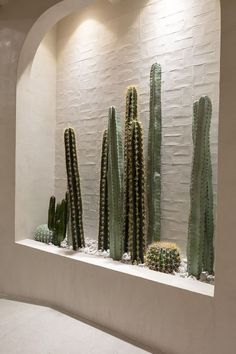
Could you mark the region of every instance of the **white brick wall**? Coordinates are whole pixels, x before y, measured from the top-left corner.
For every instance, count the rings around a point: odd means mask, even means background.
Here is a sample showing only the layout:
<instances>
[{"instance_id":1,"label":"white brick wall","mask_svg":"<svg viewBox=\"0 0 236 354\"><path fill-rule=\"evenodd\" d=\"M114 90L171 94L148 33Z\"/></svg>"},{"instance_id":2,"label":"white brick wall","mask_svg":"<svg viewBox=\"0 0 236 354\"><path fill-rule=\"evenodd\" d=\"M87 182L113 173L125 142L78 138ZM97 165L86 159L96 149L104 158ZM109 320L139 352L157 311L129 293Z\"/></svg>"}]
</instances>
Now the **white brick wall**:
<instances>
[{"instance_id":1,"label":"white brick wall","mask_svg":"<svg viewBox=\"0 0 236 354\"><path fill-rule=\"evenodd\" d=\"M149 118L149 73L152 63L157 62L161 64L163 70L162 87L163 135L162 167L162 238L175 241L185 250L187 235L187 225L189 209L189 193L192 153L192 142L191 131L193 102L202 95L209 95L213 102L213 118L211 132L212 153L214 177L214 187L216 192L217 148L218 134L220 35L220 9L219 0L177 0L121 1L119 5L113 6L106 1L102 0L80 13L73 14L59 23L57 34L58 38L57 45L58 55L57 74L56 177L56 194L62 196L66 187L63 138L64 126L71 125L76 128L84 212L84 223L86 236L97 238L99 191L100 159L102 133L107 125L107 113L109 105L115 105L124 121L126 87L132 84L137 85L139 93L139 115L143 124L146 147Z\"/></svg>"}]
</instances>

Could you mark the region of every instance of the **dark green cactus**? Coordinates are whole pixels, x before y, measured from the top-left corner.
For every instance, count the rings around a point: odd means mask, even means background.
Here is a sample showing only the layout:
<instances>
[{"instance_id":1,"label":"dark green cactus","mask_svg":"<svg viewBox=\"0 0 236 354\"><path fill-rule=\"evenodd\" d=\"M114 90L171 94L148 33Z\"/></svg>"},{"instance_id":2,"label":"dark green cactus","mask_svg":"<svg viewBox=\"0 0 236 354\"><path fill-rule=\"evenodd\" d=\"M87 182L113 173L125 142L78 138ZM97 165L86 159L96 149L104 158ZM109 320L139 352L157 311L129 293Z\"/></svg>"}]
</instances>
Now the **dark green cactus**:
<instances>
[{"instance_id":1,"label":"dark green cactus","mask_svg":"<svg viewBox=\"0 0 236 354\"><path fill-rule=\"evenodd\" d=\"M49 204L48 213L48 229L52 231L55 229L55 210L56 200L55 196L51 196Z\"/></svg>"},{"instance_id":2,"label":"dark green cactus","mask_svg":"<svg viewBox=\"0 0 236 354\"><path fill-rule=\"evenodd\" d=\"M129 183L128 176L130 175L130 171L132 167L132 162L130 159L130 155L128 155L128 151L130 144L131 134L132 122L137 119L137 92L136 87L132 87L127 88L126 101L126 107L125 128L124 151L124 224L123 228L124 248L124 252L128 252L129 217Z\"/></svg>"},{"instance_id":3,"label":"dark green cactus","mask_svg":"<svg viewBox=\"0 0 236 354\"><path fill-rule=\"evenodd\" d=\"M98 246L98 250L107 250L109 247L109 219L108 196L108 185L107 180L108 164L108 132L109 131L105 130L103 136L102 150L101 163L100 187L100 199L99 222Z\"/></svg>"},{"instance_id":4,"label":"dark green cactus","mask_svg":"<svg viewBox=\"0 0 236 354\"><path fill-rule=\"evenodd\" d=\"M199 278L202 270L206 270L211 274L213 273L214 259L214 252L213 239L214 231L213 208L212 175L211 157L210 148L210 127L212 111L212 107L210 99L207 97L202 97L199 101L194 103L193 116L193 143L194 147L190 194L190 208L187 253L188 261L188 271L189 275L193 275Z\"/></svg>"},{"instance_id":5,"label":"dark green cactus","mask_svg":"<svg viewBox=\"0 0 236 354\"><path fill-rule=\"evenodd\" d=\"M180 253L180 251L176 245L177 244L166 242L154 242L148 247L146 257L146 265L151 269L157 271L171 274L175 272L178 272L181 262Z\"/></svg>"},{"instance_id":6,"label":"dark green cactus","mask_svg":"<svg viewBox=\"0 0 236 354\"><path fill-rule=\"evenodd\" d=\"M131 127L131 138L128 145L128 158L131 163L131 168L129 169L128 180L128 202L129 206L128 223L129 226L128 231L128 249L131 254L131 258L132 262L143 263L144 261L144 252L146 244L145 215L145 182L144 169L143 146L143 141L142 130L140 122L133 120Z\"/></svg>"},{"instance_id":7,"label":"dark green cactus","mask_svg":"<svg viewBox=\"0 0 236 354\"><path fill-rule=\"evenodd\" d=\"M60 246L62 241L66 238L67 222L67 215L68 209L67 202L64 198L61 203L58 203L56 207L55 220L55 228L53 234L53 238L52 243L55 245Z\"/></svg>"},{"instance_id":8,"label":"dark green cactus","mask_svg":"<svg viewBox=\"0 0 236 354\"><path fill-rule=\"evenodd\" d=\"M65 152L66 164L68 187L69 195L70 215L71 229L72 245L74 250L85 246L82 215L82 200L80 186L80 179L79 175L77 158L76 145L75 132L71 127L65 130L64 136L65 146Z\"/></svg>"},{"instance_id":9,"label":"dark green cactus","mask_svg":"<svg viewBox=\"0 0 236 354\"><path fill-rule=\"evenodd\" d=\"M161 232L161 152L162 130L161 100L161 66L155 63L152 66L150 74L150 118L149 122L148 145L147 181L147 195L148 217L148 226L147 237L148 245L154 241L159 241Z\"/></svg>"},{"instance_id":10,"label":"dark green cactus","mask_svg":"<svg viewBox=\"0 0 236 354\"><path fill-rule=\"evenodd\" d=\"M120 121L115 108L110 106L109 110L108 133L108 194L109 216L109 225L110 247L110 256L115 260L121 260L123 253L123 207L123 162L122 137Z\"/></svg>"}]
</instances>

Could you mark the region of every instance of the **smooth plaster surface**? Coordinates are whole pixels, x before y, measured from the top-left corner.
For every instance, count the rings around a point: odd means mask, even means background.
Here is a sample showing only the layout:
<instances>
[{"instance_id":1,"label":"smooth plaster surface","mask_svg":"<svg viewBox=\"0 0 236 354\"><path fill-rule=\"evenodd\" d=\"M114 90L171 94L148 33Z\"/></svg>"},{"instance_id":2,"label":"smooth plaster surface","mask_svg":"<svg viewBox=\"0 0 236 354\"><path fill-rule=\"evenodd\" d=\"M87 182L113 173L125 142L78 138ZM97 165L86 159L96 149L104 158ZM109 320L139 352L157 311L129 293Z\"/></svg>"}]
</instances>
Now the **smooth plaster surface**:
<instances>
[{"instance_id":1,"label":"smooth plaster surface","mask_svg":"<svg viewBox=\"0 0 236 354\"><path fill-rule=\"evenodd\" d=\"M221 75L219 149L218 214L216 248L216 286L214 299L160 284L147 281L90 265L84 265L59 256L15 244L14 216L15 212L15 140L17 63L24 40L27 36L18 71L23 72L45 34L60 18L90 1L69 0L61 2L50 0L32 1L18 0L11 1L0 10L0 42L2 51L0 70L0 159L2 168L0 170L0 236L1 240L0 255L0 292L14 296L23 297L46 304L52 304L127 336L141 343L151 346L153 354L159 350L167 354L235 354L236 340L235 332L236 314L236 284L235 280L236 266L235 252L236 246L235 230L236 226L235 212L236 208L236 166L233 162L236 148L236 124L235 120L236 104L235 96L236 78L236 4L234 0L221 0L221 48ZM58 2L58 7L50 10L36 23L41 14ZM31 26L35 23L29 34Z\"/></svg>"},{"instance_id":2,"label":"smooth plaster surface","mask_svg":"<svg viewBox=\"0 0 236 354\"><path fill-rule=\"evenodd\" d=\"M0 299L0 311L1 315L0 322L0 341L1 345L0 352L7 354L17 354L21 353L28 354L100 354L148 354L148 352L141 349L120 339L110 335L79 320L73 318L49 308L25 303Z\"/></svg>"}]
</instances>

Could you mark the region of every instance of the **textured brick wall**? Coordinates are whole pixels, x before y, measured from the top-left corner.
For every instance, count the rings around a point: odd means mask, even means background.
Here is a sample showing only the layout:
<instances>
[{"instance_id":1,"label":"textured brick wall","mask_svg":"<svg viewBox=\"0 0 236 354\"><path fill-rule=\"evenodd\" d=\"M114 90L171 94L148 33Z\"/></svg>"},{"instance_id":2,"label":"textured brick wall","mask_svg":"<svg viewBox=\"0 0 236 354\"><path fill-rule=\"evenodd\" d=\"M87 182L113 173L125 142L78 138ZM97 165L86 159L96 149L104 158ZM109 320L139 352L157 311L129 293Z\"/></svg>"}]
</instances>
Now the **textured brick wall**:
<instances>
[{"instance_id":1,"label":"textured brick wall","mask_svg":"<svg viewBox=\"0 0 236 354\"><path fill-rule=\"evenodd\" d=\"M192 103L202 95L209 95L213 102L213 118L211 130L211 142L215 192L216 186L218 128L220 37L220 9L219 0L177 0L121 1L120 5L114 6L103 0L88 8L82 13L74 14L66 18L58 25L57 40L58 59L57 70L56 172L56 191L58 195L63 194L66 187L63 140L63 128L70 124L76 129L78 140L78 151L83 199L85 232L87 236L97 238L99 191L99 175L102 133L107 124L107 112L109 105L116 105L123 121L125 106L125 93L127 85L136 84L139 92L139 115L144 127L145 145L147 141L149 114L149 71L152 63L156 61L162 65L163 72L162 83L163 135L162 165L162 238L175 241L186 251L187 227L189 208L189 194L192 152Z\"/></svg>"}]
</instances>

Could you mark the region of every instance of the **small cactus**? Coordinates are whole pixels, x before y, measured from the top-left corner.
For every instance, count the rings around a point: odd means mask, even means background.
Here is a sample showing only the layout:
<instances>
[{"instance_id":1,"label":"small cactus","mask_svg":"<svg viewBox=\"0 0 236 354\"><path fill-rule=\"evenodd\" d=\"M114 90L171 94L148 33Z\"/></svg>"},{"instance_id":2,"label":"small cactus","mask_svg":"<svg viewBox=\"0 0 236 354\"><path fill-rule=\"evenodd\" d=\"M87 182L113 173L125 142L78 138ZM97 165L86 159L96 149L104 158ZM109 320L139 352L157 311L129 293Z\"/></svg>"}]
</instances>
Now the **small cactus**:
<instances>
[{"instance_id":1,"label":"small cactus","mask_svg":"<svg viewBox=\"0 0 236 354\"><path fill-rule=\"evenodd\" d=\"M53 240L53 231L52 231L49 229L47 224L43 224L43 225L38 226L35 231L34 235L34 239L37 241L42 242L48 244L52 242Z\"/></svg>"},{"instance_id":2,"label":"small cactus","mask_svg":"<svg viewBox=\"0 0 236 354\"><path fill-rule=\"evenodd\" d=\"M65 148L66 167L67 173L68 189L69 193L70 217L70 221L72 242L73 249L76 250L81 247L85 246L83 226L83 222L82 200L80 186L80 179L78 167L76 147L75 131L71 128L66 129L64 134Z\"/></svg>"},{"instance_id":3,"label":"small cactus","mask_svg":"<svg viewBox=\"0 0 236 354\"><path fill-rule=\"evenodd\" d=\"M123 207L123 159L122 142L121 127L119 118L115 108L110 106L109 110L108 133L108 194L109 216L109 225L110 247L110 253L111 257L115 260L121 260L123 253Z\"/></svg>"},{"instance_id":4,"label":"small cactus","mask_svg":"<svg viewBox=\"0 0 236 354\"><path fill-rule=\"evenodd\" d=\"M100 189L100 199L99 222L98 246L98 250L107 250L109 247L109 219L108 196L108 183L107 179L108 167L108 132L109 131L105 130L103 136L102 150L101 163Z\"/></svg>"},{"instance_id":5,"label":"small cactus","mask_svg":"<svg viewBox=\"0 0 236 354\"><path fill-rule=\"evenodd\" d=\"M48 215L48 229L52 231L54 231L55 227L55 210L56 200L55 196L51 196L49 204Z\"/></svg>"},{"instance_id":6,"label":"small cactus","mask_svg":"<svg viewBox=\"0 0 236 354\"><path fill-rule=\"evenodd\" d=\"M166 242L154 242L148 247L146 257L146 265L152 270L171 274L178 271L181 263L180 252L179 248L174 243Z\"/></svg>"},{"instance_id":7,"label":"small cactus","mask_svg":"<svg viewBox=\"0 0 236 354\"><path fill-rule=\"evenodd\" d=\"M63 199L61 203L58 203L56 207L55 220L55 228L53 232L53 238L52 243L55 245L60 246L62 241L66 238L67 222L68 222L67 215L68 211L68 207L66 199Z\"/></svg>"}]
</instances>

